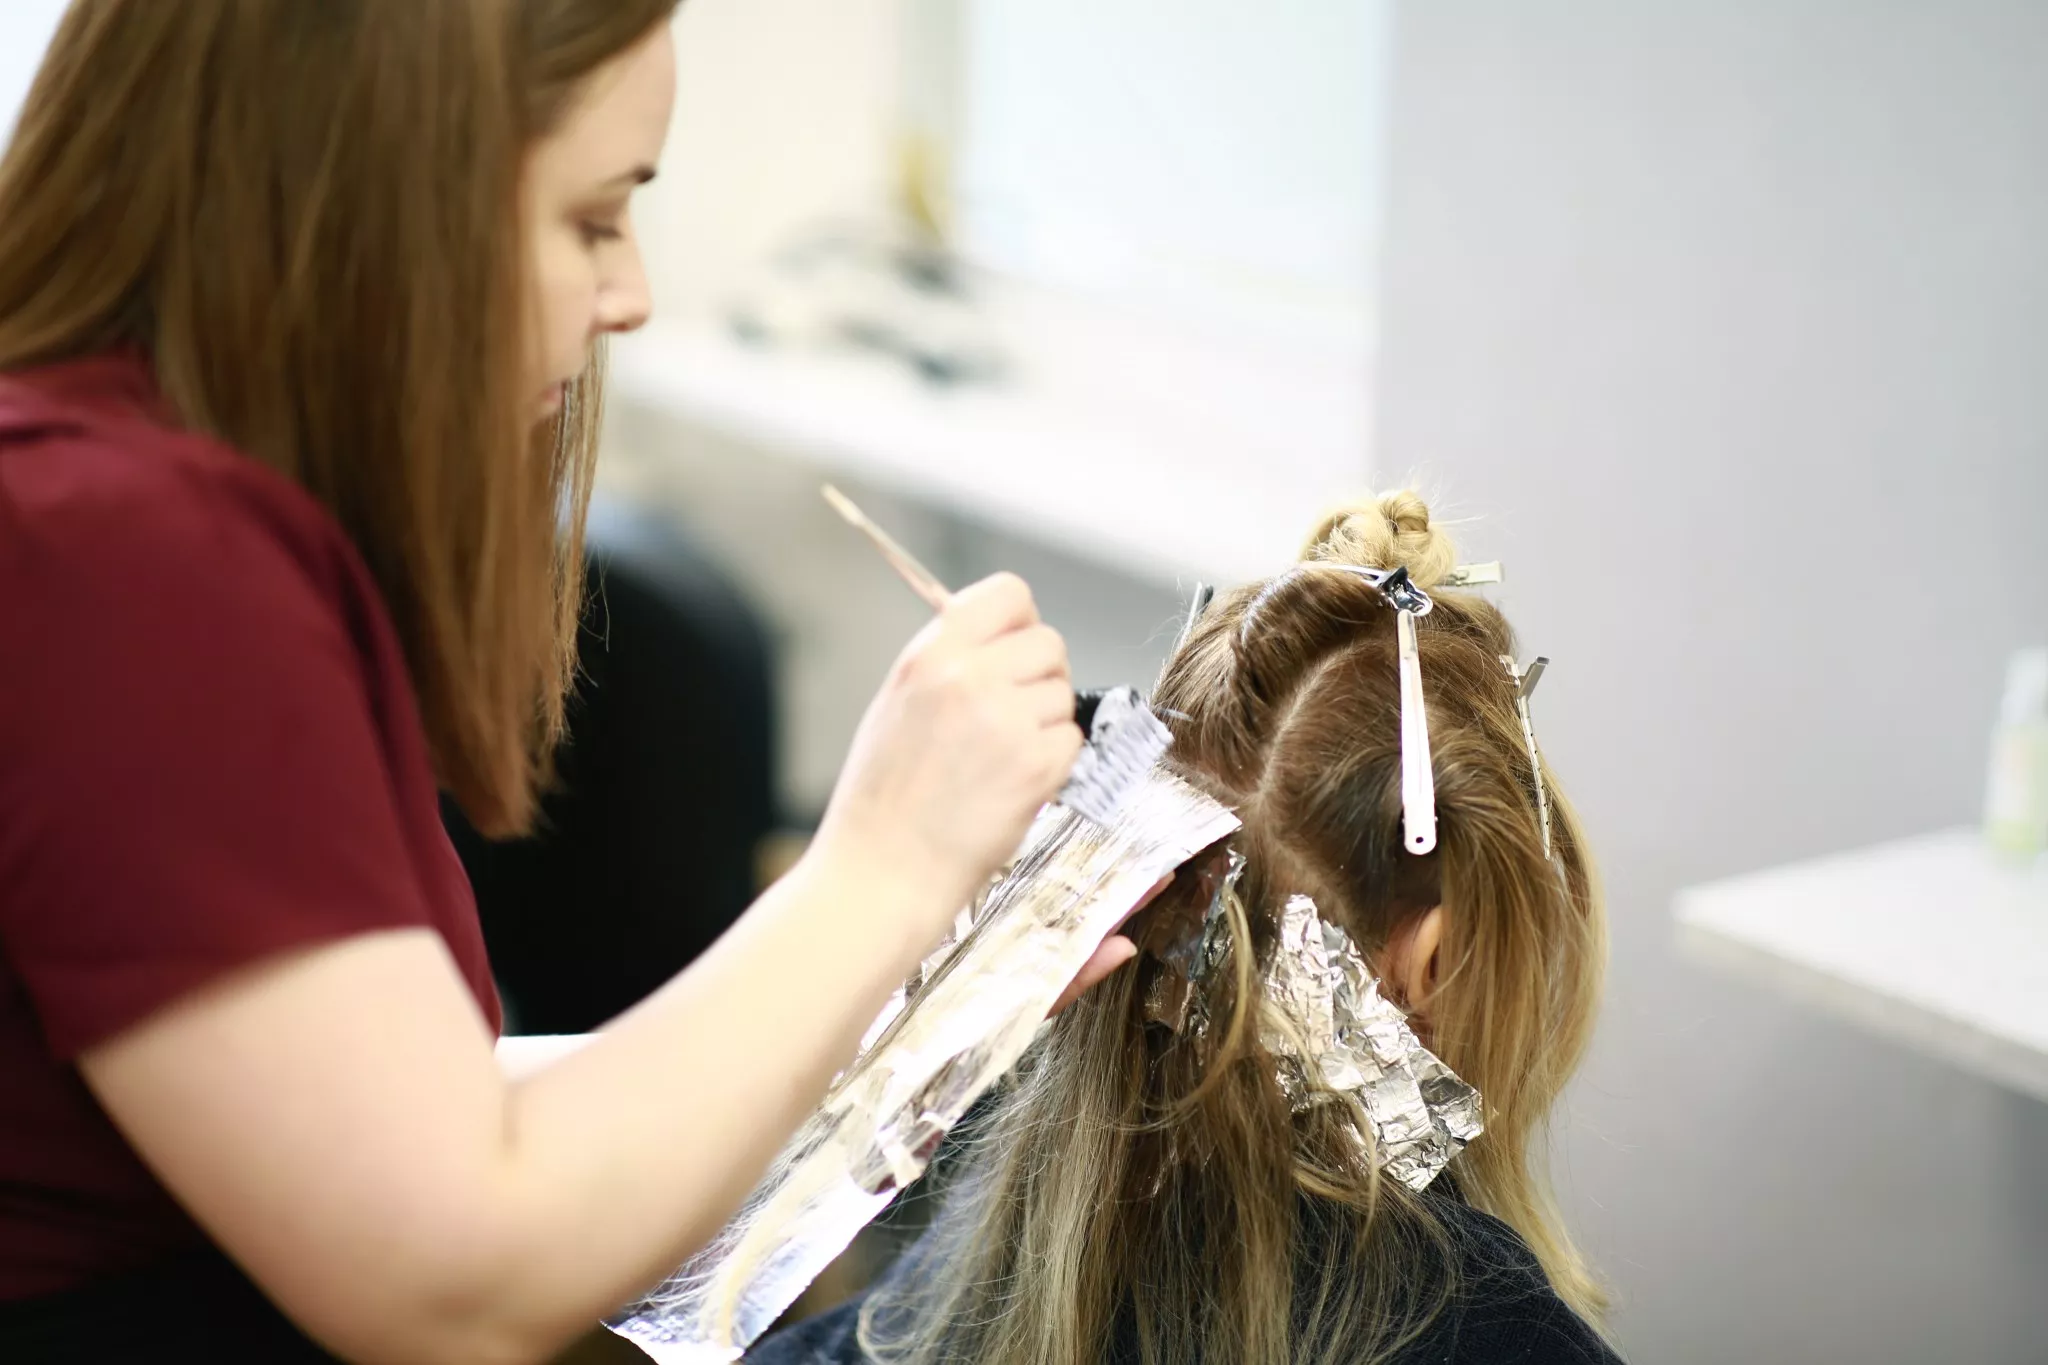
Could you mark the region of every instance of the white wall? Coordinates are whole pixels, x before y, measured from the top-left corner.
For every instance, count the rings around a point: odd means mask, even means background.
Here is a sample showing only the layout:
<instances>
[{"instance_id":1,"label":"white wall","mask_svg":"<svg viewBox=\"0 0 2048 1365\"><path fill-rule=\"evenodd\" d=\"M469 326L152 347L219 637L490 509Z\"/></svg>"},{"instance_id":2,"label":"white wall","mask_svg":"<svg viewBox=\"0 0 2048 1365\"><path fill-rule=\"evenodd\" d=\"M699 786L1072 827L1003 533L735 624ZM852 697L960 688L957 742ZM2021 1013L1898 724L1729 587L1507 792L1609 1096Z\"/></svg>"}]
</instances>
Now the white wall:
<instances>
[{"instance_id":1,"label":"white wall","mask_svg":"<svg viewBox=\"0 0 2048 1365\"><path fill-rule=\"evenodd\" d=\"M1580 1225L1620 1289L1624 1339L1638 1362L2040 1365L2048 1356L2048 1110L1695 969L1672 956L1669 897L1686 882L1975 819L2004 654L2048 632L2048 7L2028 0L1670 0L1409 0L1398 7L1390 212L1382 289L1379 468L1433 470L1484 519L1467 538L1510 565L1507 599L1531 647L1556 657L1536 706L1544 747L1585 812L1608 874L1615 928L1611 997L1595 1058L1573 1101L1560 1162Z\"/></svg>"},{"instance_id":2,"label":"white wall","mask_svg":"<svg viewBox=\"0 0 2048 1365\"><path fill-rule=\"evenodd\" d=\"M869 214L886 201L894 170L894 132L900 89L901 0L687 0L677 15L678 99L661 178L638 198L636 210L659 314L688 317L730 302L730 291L753 276L772 252L786 245L792 228L837 214Z\"/></svg>"},{"instance_id":3,"label":"white wall","mask_svg":"<svg viewBox=\"0 0 2048 1365\"><path fill-rule=\"evenodd\" d=\"M9 139L22 101L32 81L50 37L68 4L66 0L5 0L0 3L0 144Z\"/></svg>"},{"instance_id":4,"label":"white wall","mask_svg":"<svg viewBox=\"0 0 2048 1365\"><path fill-rule=\"evenodd\" d=\"M663 178L640 197L637 210L660 311L688 314L714 305L780 244L793 224L844 211L867 212L884 199L891 174L893 119L899 92L900 0L689 0L678 13L679 97ZM0 0L0 141L5 139L68 0Z\"/></svg>"},{"instance_id":5,"label":"white wall","mask_svg":"<svg viewBox=\"0 0 2048 1365\"><path fill-rule=\"evenodd\" d=\"M1183 313L1201 305L1239 317L1364 337L1370 296L1368 244L1377 230L1385 104L1388 0L1181 0L957 0L962 15L958 194L964 249L976 259L1019 275L1158 310Z\"/></svg>"}]
</instances>

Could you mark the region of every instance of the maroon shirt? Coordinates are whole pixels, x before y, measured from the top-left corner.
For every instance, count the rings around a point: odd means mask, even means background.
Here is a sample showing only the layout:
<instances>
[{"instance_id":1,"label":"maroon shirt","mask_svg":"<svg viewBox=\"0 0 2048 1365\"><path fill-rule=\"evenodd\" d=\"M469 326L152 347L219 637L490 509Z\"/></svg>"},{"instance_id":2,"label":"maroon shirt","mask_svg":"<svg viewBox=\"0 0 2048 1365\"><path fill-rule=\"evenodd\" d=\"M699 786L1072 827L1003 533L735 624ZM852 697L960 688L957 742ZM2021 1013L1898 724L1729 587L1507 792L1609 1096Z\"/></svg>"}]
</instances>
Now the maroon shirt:
<instances>
[{"instance_id":1,"label":"maroon shirt","mask_svg":"<svg viewBox=\"0 0 2048 1365\"><path fill-rule=\"evenodd\" d=\"M402 653L373 580L341 528L309 494L255 462L167 423L145 362L121 353L0 377L0 1302L44 1295L154 1264L203 1243L203 1235L138 1159L79 1079L76 1057L226 973L289 950L379 929L424 925L442 934L494 1030L500 1019L470 889L437 817L435 780Z\"/></svg>"}]
</instances>

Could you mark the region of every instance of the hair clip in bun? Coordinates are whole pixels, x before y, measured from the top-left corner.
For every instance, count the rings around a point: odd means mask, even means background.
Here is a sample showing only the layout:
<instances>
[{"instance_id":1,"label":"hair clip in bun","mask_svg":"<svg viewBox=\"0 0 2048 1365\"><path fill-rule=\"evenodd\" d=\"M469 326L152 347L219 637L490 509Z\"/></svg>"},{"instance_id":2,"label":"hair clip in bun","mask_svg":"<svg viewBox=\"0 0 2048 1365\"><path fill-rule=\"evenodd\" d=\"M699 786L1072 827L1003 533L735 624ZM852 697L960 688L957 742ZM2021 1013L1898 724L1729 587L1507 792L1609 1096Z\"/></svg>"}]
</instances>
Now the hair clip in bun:
<instances>
[{"instance_id":1,"label":"hair clip in bun","mask_svg":"<svg viewBox=\"0 0 2048 1365\"><path fill-rule=\"evenodd\" d=\"M1416 583L1406 565L1384 570L1360 565L1311 559L1299 565L1303 569L1338 572L1361 578L1373 586L1390 607L1420 616L1429 614L1435 604L1428 593Z\"/></svg>"}]
</instances>

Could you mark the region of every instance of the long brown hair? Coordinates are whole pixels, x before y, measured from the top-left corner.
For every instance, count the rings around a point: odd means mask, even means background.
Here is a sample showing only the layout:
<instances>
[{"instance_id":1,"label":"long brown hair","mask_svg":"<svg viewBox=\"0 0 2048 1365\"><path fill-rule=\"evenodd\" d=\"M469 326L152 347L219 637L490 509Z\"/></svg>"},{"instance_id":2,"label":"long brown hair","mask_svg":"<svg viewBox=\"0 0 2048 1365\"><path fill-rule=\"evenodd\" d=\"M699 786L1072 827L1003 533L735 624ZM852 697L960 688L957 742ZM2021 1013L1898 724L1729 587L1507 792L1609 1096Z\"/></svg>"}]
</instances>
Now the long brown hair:
<instances>
[{"instance_id":1,"label":"long brown hair","mask_svg":"<svg viewBox=\"0 0 2048 1365\"><path fill-rule=\"evenodd\" d=\"M1407 569L1427 589L1453 568L1452 546L1417 496L1401 492L1331 518L1316 530L1301 567L1218 598L1172 655L1154 698L1175 720L1174 760L1184 776L1239 811L1243 878L1226 904L1240 948L1206 988L1213 1027L1201 1035L1148 1022L1145 1001L1160 964L1150 954L1063 1014L964 1146L918 1266L872 1297L863 1311L862 1344L880 1360L1016 1365L1097 1365L1118 1341L1140 1361L1248 1365L1384 1361L1424 1331L1453 1295L1461 1254L1452 1228L1359 1150L1357 1112L1335 1103L1293 1114L1257 1041L1263 1003L1255 975L1286 897L1305 892L1373 958L1406 924L1440 904L1446 921L1425 1030L1435 1052L1483 1093L1486 1131L1440 1178L1471 1204L1510 1223L1531 1246L1563 1299L1597 1325L1604 1299L1553 1208L1538 1146L1546 1117L1586 1046L1604 967L1604 922L1580 827L1545 769L1555 858L1545 858L1533 767L1514 706L1513 635L1498 610L1475 595L1444 591L1418 627L1438 801L1437 851L1417 858L1402 847L1397 646L1393 615L1357 574L1316 570L1315 562ZM1199 916L1206 891L1179 884L1134 923L1143 943Z\"/></svg>"},{"instance_id":2,"label":"long brown hair","mask_svg":"<svg viewBox=\"0 0 2048 1365\"><path fill-rule=\"evenodd\" d=\"M376 576L403 641L440 778L482 830L505 834L526 828L562 721L582 589L582 537L601 407L601 360L573 387L558 419L534 430L524 372L532 295L517 203L527 150L566 116L587 77L667 19L678 0L73 0L30 93L0 172L0 372L123 346L144 354L177 421L228 443L299 482L336 515Z\"/></svg>"}]
</instances>

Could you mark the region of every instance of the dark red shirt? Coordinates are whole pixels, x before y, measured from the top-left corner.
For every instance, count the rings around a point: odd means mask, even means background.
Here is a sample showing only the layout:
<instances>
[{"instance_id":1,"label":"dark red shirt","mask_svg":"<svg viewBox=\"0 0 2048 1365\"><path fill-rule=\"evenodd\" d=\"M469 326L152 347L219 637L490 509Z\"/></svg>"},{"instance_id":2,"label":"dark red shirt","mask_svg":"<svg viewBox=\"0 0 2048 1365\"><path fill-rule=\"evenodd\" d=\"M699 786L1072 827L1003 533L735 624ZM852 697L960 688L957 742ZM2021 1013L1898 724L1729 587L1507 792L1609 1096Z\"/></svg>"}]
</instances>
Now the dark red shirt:
<instances>
[{"instance_id":1,"label":"dark red shirt","mask_svg":"<svg viewBox=\"0 0 2048 1365\"><path fill-rule=\"evenodd\" d=\"M0 1302L54 1293L164 1261L205 1241L96 1104L74 1066L77 1056L228 972L296 948L380 929L426 925L443 936L494 1029L500 1018L469 886L439 822L429 755L400 647L373 579L340 526L298 486L220 444L179 431L165 420L146 364L134 355L111 355L0 377Z\"/></svg>"}]
</instances>

